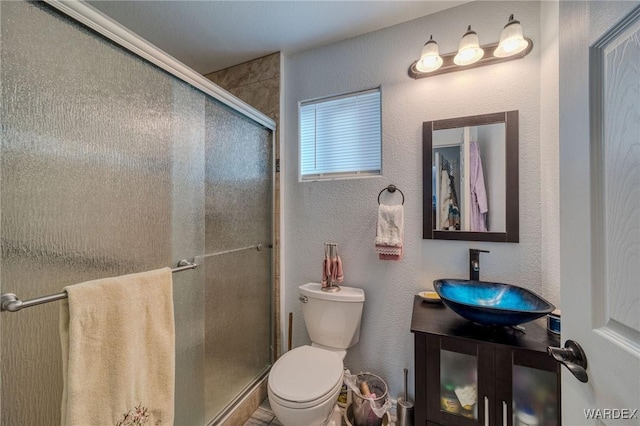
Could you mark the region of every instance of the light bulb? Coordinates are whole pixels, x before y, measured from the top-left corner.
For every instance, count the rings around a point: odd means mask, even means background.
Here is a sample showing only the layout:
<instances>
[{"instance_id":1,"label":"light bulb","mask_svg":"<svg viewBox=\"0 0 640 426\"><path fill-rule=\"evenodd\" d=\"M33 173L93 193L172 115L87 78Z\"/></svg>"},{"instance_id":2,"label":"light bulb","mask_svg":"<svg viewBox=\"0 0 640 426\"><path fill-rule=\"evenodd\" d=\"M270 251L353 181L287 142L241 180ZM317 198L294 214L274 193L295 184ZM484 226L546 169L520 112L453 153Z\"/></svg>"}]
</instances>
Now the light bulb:
<instances>
[{"instance_id":1,"label":"light bulb","mask_svg":"<svg viewBox=\"0 0 640 426\"><path fill-rule=\"evenodd\" d=\"M416 69L420 72L432 72L440 68L443 64L443 60L439 54L439 50L437 42L435 42L431 36L429 40L425 44L422 50L421 56L416 65Z\"/></svg>"},{"instance_id":2,"label":"light bulb","mask_svg":"<svg viewBox=\"0 0 640 426\"><path fill-rule=\"evenodd\" d=\"M523 38L523 30L520 22L514 19L513 13L509 18L508 22L505 26L501 33L499 45L494 52L494 56L500 58L507 57L518 54L524 50L529 46L529 42Z\"/></svg>"},{"instance_id":3,"label":"light bulb","mask_svg":"<svg viewBox=\"0 0 640 426\"><path fill-rule=\"evenodd\" d=\"M473 64L482 58L484 54L484 50L480 48L477 33L471 30L471 26L469 26L467 31L463 36L460 42L458 52L454 58L454 63L461 66Z\"/></svg>"}]
</instances>

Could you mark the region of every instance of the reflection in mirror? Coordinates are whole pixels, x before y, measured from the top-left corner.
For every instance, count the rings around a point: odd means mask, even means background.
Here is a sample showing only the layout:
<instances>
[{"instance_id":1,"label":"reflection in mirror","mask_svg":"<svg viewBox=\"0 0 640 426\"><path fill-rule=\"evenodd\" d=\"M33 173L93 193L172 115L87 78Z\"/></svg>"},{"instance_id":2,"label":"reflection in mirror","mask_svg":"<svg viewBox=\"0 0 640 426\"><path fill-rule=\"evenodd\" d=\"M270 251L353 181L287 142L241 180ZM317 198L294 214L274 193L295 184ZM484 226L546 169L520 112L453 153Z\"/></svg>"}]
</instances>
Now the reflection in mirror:
<instances>
[{"instance_id":1,"label":"reflection in mirror","mask_svg":"<svg viewBox=\"0 0 640 426\"><path fill-rule=\"evenodd\" d=\"M434 230L452 230L478 232L506 232L505 213L505 126L504 122L493 124L438 130L433 132L433 154L432 165L433 183L432 187L433 203L436 218Z\"/></svg>"},{"instance_id":2,"label":"reflection in mirror","mask_svg":"<svg viewBox=\"0 0 640 426\"><path fill-rule=\"evenodd\" d=\"M424 219L423 239L455 239L462 240L518 242L518 118L517 111L426 122L423 129L424 193L423 213Z\"/></svg>"}]
</instances>

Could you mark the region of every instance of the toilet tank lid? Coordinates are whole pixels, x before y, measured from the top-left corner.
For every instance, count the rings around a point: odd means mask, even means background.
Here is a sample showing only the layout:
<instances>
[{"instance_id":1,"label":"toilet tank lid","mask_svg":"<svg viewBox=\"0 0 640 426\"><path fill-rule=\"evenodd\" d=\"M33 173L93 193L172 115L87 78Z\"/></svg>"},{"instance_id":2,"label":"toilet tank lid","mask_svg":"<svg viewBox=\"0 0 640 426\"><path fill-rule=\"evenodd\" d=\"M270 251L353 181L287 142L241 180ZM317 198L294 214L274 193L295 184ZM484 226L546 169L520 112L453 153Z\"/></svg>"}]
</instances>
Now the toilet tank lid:
<instances>
[{"instance_id":1,"label":"toilet tank lid","mask_svg":"<svg viewBox=\"0 0 640 426\"><path fill-rule=\"evenodd\" d=\"M336 292L330 292L322 291L322 285L319 283L309 283L299 286L300 295L301 294L308 297L326 300L346 302L364 302L365 299L364 290L359 288L340 286L340 291Z\"/></svg>"}]
</instances>

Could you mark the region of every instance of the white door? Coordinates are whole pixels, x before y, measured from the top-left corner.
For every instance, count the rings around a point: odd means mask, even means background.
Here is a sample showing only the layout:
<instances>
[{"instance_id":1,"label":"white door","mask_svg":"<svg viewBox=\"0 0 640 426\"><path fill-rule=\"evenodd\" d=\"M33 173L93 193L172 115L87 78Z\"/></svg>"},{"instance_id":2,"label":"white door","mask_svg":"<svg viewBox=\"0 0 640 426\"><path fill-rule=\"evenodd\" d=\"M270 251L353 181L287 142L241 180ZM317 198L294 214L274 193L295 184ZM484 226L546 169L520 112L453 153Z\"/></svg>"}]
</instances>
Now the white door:
<instances>
[{"instance_id":1,"label":"white door","mask_svg":"<svg viewBox=\"0 0 640 426\"><path fill-rule=\"evenodd\" d=\"M564 425L640 425L640 3L636 1L577 2L560 1L560 202L562 342L572 339L581 345L587 357L589 382L581 384L566 368L562 369L562 416Z\"/></svg>"}]
</instances>

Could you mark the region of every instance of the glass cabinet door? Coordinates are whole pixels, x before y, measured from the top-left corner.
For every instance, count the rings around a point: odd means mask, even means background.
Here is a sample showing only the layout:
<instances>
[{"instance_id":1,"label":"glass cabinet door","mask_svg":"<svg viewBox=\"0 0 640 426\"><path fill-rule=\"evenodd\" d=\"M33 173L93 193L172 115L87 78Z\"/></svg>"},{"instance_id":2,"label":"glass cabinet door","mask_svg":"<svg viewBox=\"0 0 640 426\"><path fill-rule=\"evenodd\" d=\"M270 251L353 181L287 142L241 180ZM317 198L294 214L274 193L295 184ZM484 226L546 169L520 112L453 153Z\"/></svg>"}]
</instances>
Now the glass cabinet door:
<instances>
[{"instance_id":1,"label":"glass cabinet door","mask_svg":"<svg viewBox=\"0 0 640 426\"><path fill-rule=\"evenodd\" d=\"M535 426L540 425L553 426L558 425L557 373L528 367L514 364L512 374L512 417L514 426Z\"/></svg>"},{"instance_id":2,"label":"glass cabinet door","mask_svg":"<svg viewBox=\"0 0 640 426\"><path fill-rule=\"evenodd\" d=\"M477 379L478 365L476 356L440 349L440 402L441 410L449 414L452 414L476 420L478 419L478 409L477 405L478 399L478 383Z\"/></svg>"},{"instance_id":3,"label":"glass cabinet door","mask_svg":"<svg viewBox=\"0 0 640 426\"><path fill-rule=\"evenodd\" d=\"M501 420L499 424L505 426L556 426L560 424L560 399L559 370L558 363L551 357L545 353L513 349L513 350L496 350L496 389L497 411Z\"/></svg>"},{"instance_id":4,"label":"glass cabinet door","mask_svg":"<svg viewBox=\"0 0 640 426\"><path fill-rule=\"evenodd\" d=\"M493 377L494 373L493 350L492 346L463 339L453 339L435 336L428 336L426 364L427 376L434 379L427 380L426 398L427 402L427 420L436 424L458 426L467 426L484 425L486 420L493 418Z\"/></svg>"}]
</instances>

